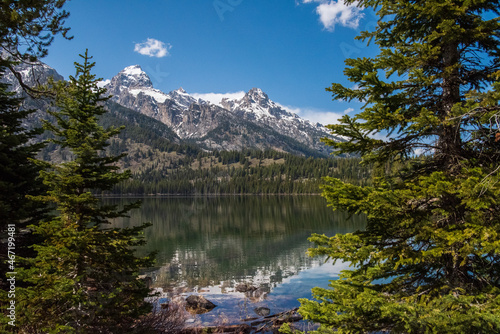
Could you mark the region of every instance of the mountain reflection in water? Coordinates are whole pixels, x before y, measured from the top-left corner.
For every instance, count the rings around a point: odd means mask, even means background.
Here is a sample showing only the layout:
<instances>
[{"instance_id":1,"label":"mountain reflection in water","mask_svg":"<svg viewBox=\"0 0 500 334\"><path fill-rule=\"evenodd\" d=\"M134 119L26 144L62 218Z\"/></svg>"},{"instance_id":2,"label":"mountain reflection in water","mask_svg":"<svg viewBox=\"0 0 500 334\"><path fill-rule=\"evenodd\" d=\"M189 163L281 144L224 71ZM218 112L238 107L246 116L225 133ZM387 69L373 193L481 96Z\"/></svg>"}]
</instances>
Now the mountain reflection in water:
<instances>
[{"instance_id":1,"label":"mountain reflection in water","mask_svg":"<svg viewBox=\"0 0 500 334\"><path fill-rule=\"evenodd\" d=\"M186 296L192 293L201 294L219 306L207 315L198 316L198 321L210 322L210 317L225 316L230 318L254 316L251 311L260 306L270 308L273 313L299 306L297 298L311 298L310 289L315 286L328 286L328 280L337 278L340 270L347 268L347 264L339 263L333 265L320 258L311 258L306 255L306 250L313 245L306 239L313 233L331 235L350 232L364 228L365 218L358 216L349 218L345 212L333 212L321 196L229 196L225 197L192 197L144 198L141 209L133 211L130 218L125 218L115 222L116 226L131 226L150 221L152 226L144 232L148 244L138 251L143 254L157 250L157 266L148 270L154 288L161 288L170 297L181 294ZM236 292L236 286L245 282L260 289L252 293ZM105 199L106 204L122 205L133 200L127 199Z\"/></svg>"}]
</instances>

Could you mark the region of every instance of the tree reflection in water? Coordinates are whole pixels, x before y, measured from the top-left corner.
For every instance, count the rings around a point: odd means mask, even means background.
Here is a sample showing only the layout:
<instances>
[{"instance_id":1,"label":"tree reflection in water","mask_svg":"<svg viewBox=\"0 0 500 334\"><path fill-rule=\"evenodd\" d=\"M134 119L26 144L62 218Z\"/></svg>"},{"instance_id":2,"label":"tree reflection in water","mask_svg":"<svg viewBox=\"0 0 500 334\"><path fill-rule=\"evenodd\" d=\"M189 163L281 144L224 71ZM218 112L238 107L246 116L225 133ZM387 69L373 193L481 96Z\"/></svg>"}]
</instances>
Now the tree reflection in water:
<instances>
[{"instance_id":1,"label":"tree reflection in water","mask_svg":"<svg viewBox=\"0 0 500 334\"><path fill-rule=\"evenodd\" d=\"M239 317L248 315L257 307L274 307L273 312L298 306L297 298L310 297L310 289L314 286L324 286L344 268L346 264L324 265L324 259L307 257L306 250L313 245L306 239L313 233L332 235L362 229L366 223L364 217L356 216L349 218L345 212L334 212L326 206L326 201L320 196L229 196L225 197L188 197L144 198L141 209L132 212L131 217L115 222L120 226L132 226L147 221L154 224L146 232L147 245L138 252L158 251L157 258L158 265L147 273L153 277L153 287L160 288L172 295L198 293L211 297L218 306L210 316L237 312ZM235 286L244 282L259 288L260 293L255 295L236 292ZM131 199L106 199L107 204L123 205Z\"/></svg>"}]
</instances>

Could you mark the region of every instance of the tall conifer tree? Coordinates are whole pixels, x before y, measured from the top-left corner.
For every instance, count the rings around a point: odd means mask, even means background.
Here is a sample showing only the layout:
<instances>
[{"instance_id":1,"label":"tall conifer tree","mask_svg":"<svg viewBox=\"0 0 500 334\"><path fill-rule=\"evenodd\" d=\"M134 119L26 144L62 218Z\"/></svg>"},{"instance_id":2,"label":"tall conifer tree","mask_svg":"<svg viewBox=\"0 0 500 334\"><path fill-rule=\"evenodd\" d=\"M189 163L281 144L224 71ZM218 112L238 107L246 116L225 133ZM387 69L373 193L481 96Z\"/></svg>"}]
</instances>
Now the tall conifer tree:
<instances>
[{"instance_id":1,"label":"tall conifer tree","mask_svg":"<svg viewBox=\"0 0 500 334\"><path fill-rule=\"evenodd\" d=\"M34 111L25 110L21 105L22 101L9 91L9 85L1 82L0 87L0 209L2 213L0 220L0 290L5 288L6 259L8 254L6 249L7 241L7 224L15 224L16 245L17 255L28 255L27 245L33 241L29 233L23 230L26 226L40 218L41 205L26 199L27 194L33 195L40 191L40 182L35 180L38 174L38 168L28 160L34 157L41 145L32 143L35 136L39 133L38 130L27 130L23 124L24 119ZM14 66L22 61L33 61L47 54L47 48L51 43L55 35L61 33L66 39L69 28L64 27L64 20L70 15L62 9L66 0L44 0L40 1L18 0L5 0L0 3L0 79L5 78L5 72L9 70L13 72L23 88L33 91L36 87L28 87L22 82L20 74L15 71Z\"/></svg>"},{"instance_id":2,"label":"tall conifer tree","mask_svg":"<svg viewBox=\"0 0 500 334\"><path fill-rule=\"evenodd\" d=\"M29 159L34 158L41 145L32 143L39 130L27 130L23 124L26 117L33 112L23 109L21 99L15 98L13 93L9 92L9 86L3 83L0 86L0 263L0 306L4 311L13 299L8 298L9 285L5 274L20 265L19 258L33 255L29 246L39 241L24 227L41 219L44 211L44 206L26 198L26 195L40 194L42 190L41 183L37 179L39 167L34 165ZM66 0L43 0L39 1L21 0L6 0L0 2L0 79L5 78L5 72L9 70L13 72L23 89L33 93L36 87L30 87L22 81L22 76L14 69L19 62L32 62L47 54L47 49L56 34L62 34L66 39L69 28L64 27L64 20L70 15L62 9ZM15 241L10 243L15 245L14 258L9 258L8 247L8 237ZM0 327L12 319L5 318L5 312L0 312ZM18 286L23 283L17 281Z\"/></svg>"},{"instance_id":3,"label":"tall conifer tree","mask_svg":"<svg viewBox=\"0 0 500 334\"><path fill-rule=\"evenodd\" d=\"M106 112L103 103L109 98L104 96L105 90L97 86L98 79L90 72L95 63L90 62L90 57L85 53L82 64L76 63L76 77L71 76L68 83L62 82L54 83L57 111L50 111L57 121L54 125L45 121L45 128L55 135L54 142L70 152L73 158L69 161L58 164L39 162L44 167L41 176L49 191L35 199L54 204L58 212L55 217L32 227L35 233L43 237L44 242L34 246L38 256L31 260L29 269L22 272L21 277L33 285L22 290L20 322L23 329L35 333L58 332L95 333L125 333L136 318L149 310L149 306L144 300L149 291L137 278L138 270L142 267L152 265L151 257L139 258L135 256L133 247L143 242L139 234L147 225L122 229L109 227L110 219L125 216L134 204L119 210L114 206L103 206L94 193L110 190L115 184L130 177L130 172L120 172L114 164L123 156L108 156L105 151L109 139L121 130L113 127L105 129L98 125L98 117Z\"/></svg>"},{"instance_id":4,"label":"tall conifer tree","mask_svg":"<svg viewBox=\"0 0 500 334\"><path fill-rule=\"evenodd\" d=\"M40 129L29 130L23 127L22 121L35 110L26 110L21 107L21 99L14 97L14 93L8 91L9 85L0 82L0 190L0 213L0 231L4 232L8 224L20 224L15 226L21 229L27 225L29 221L37 219L36 206L33 202L26 199L26 195L36 193L37 186L35 181L39 170L29 159L33 159L43 144L31 144L30 140L40 133ZM5 68L0 68L0 79L2 78Z\"/></svg>"},{"instance_id":5,"label":"tall conifer tree","mask_svg":"<svg viewBox=\"0 0 500 334\"><path fill-rule=\"evenodd\" d=\"M331 289L314 288L313 293L316 300L301 300L300 312L308 319L321 323L321 332L364 333L375 331L388 331L395 333L500 333L500 82L500 44L499 1L485 0L416 1L400 0L359 0L356 5L375 8L380 18L375 31L361 33L360 39L374 39L380 48L378 56L371 58L348 59L345 74L351 82L356 83L356 90L334 83L329 89L335 99L364 101L366 105L356 117L343 116L340 124L328 126L334 134L348 137L347 142L326 141L340 153L360 153L365 163L373 162L383 166L396 163L405 167L392 171L388 168L377 178L374 187L357 187L329 177L324 188L324 195L334 209L367 214L366 230L332 237L316 234L310 239L318 245L309 251L311 255L327 255L334 259L352 263L352 269L343 272L339 280L331 281ZM388 140L374 139L370 134L388 133ZM424 153L417 159L416 153Z\"/></svg>"},{"instance_id":6,"label":"tall conifer tree","mask_svg":"<svg viewBox=\"0 0 500 334\"><path fill-rule=\"evenodd\" d=\"M22 257L34 256L30 246L37 241L26 227L37 222L44 217L47 212L45 205L27 198L28 195L39 195L44 187L38 178L39 168L29 159L34 159L42 144L32 144L34 137L38 134L40 129L28 130L23 127L23 120L34 111L21 108L21 99L15 98L13 93L8 91L9 85L0 82L0 234L0 306L2 310L0 314L0 331L8 327L7 323L12 320L6 317L9 312L5 311L13 299L11 293L9 298L11 287L9 279L15 278L15 274L7 274L15 271L20 264L18 260ZM3 76L5 68L0 68L0 80ZM21 284L18 280L17 285Z\"/></svg>"}]
</instances>

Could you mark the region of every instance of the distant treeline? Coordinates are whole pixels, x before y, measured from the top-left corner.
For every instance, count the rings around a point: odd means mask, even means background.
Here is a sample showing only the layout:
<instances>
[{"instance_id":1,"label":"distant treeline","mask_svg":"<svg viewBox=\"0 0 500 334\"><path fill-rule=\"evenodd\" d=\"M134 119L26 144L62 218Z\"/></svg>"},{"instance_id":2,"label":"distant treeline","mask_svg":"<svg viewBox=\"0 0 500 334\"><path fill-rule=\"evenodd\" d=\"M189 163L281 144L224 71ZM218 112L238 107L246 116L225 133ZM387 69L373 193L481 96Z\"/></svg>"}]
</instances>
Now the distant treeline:
<instances>
[{"instance_id":1,"label":"distant treeline","mask_svg":"<svg viewBox=\"0 0 500 334\"><path fill-rule=\"evenodd\" d=\"M299 156L270 150L265 151L251 150L244 151L214 152L199 152L195 155L183 154L181 158L168 164L152 164L149 168L134 174L132 179L115 186L113 194L177 194L184 195L207 194L294 194L317 193L321 192L319 187L322 182L322 177L327 176L335 177L357 185L371 185L372 168L368 166L361 166L359 158L316 158ZM148 159L147 152L140 158Z\"/></svg>"}]
</instances>

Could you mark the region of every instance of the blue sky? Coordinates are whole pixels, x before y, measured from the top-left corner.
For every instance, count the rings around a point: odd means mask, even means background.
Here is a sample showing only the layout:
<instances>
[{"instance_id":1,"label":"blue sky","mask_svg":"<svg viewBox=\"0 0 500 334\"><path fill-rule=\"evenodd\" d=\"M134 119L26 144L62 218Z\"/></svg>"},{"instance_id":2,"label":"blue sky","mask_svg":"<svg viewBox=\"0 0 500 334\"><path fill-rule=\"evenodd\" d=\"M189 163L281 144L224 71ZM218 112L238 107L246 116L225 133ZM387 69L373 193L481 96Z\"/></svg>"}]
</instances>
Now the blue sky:
<instances>
[{"instance_id":1,"label":"blue sky","mask_svg":"<svg viewBox=\"0 0 500 334\"><path fill-rule=\"evenodd\" d=\"M147 72L156 88L166 92L182 87L190 94L227 93L246 91L258 86L273 100L287 107L304 118L327 124L333 123L344 113L355 114L362 104L332 101L331 94L324 90L334 81L353 87L343 76L345 58L372 56L378 51L373 47L353 39L360 31L373 28L376 18L372 12L344 5L342 0L191 0L119 0L70 0L65 7L70 13L67 23L74 38L68 41L58 37L49 48L49 56L43 60L66 77L74 72L73 62L88 48L96 63L95 72L100 78L109 79L127 66L138 64Z\"/></svg>"}]
</instances>

